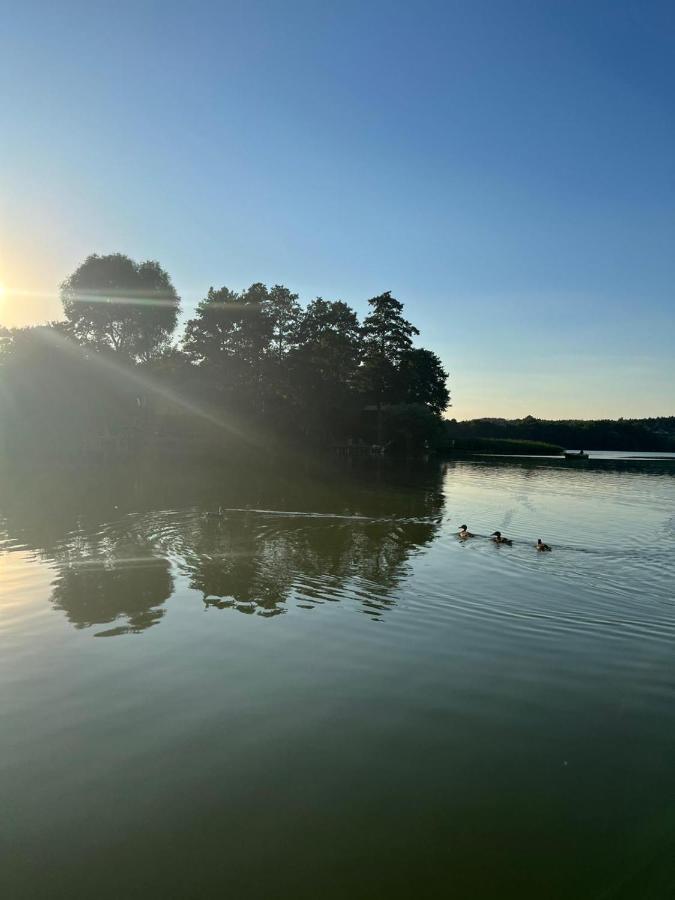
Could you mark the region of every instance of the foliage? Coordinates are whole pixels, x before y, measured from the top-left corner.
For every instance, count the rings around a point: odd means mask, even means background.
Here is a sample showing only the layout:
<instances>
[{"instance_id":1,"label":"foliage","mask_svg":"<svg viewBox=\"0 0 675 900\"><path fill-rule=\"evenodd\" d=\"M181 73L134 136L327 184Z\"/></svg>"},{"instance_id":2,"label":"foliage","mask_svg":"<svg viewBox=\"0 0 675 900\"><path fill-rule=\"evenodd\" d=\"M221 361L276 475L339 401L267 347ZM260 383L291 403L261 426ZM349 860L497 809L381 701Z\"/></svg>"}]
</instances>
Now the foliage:
<instances>
[{"instance_id":1,"label":"foliage","mask_svg":"<svg viewBox=\"0 0 675 900\"><path fill-rule=\"evenodd\" d=\"M460 438L452 440L449 449L455 453L470 452L492 454L559 455L563 453L563 448L557 445L539 441L518 440L512 439L477 438Z\"/></svg>"},{"instance_id":2,"label":"foliage","mask_svg":"<svg viewBox=\"0 0 675 900\"><path fill-rule=\"evenodd\" d=\"M447 408L450 399L447 384L448 373L444 369L438 356L431 351L424 348L406 349L401 355L399 365L402 393L407 403L421 404L439 415Z\"/></svg>"},{"instance_id":3,"label":"foliage","mask_svg":"<svg viewBox=\"0 0 675 900\"><path fill-rule=\"evenodd\" d=\"M197 306L197 315L186 324L183 347L188 359L204 369L204 382L209 393L220 393L234 403L259 405L259 395L264 363L273 335L273 325L265 306L269 296L265 285L257 283L239 294L225 287L216 290L210 288L206 298Z\"/></svg>"},{"instance_id":4,"label":"foliage","mask_svg":"<svg viewBox=\"0 0 675 900\"><path fill-rule=\"evenodd\" d=\"M390 291L370 299L368 303L372 310L364 321L362 330L363 350L363 363L360 374L363 388L378 408L384 403L397 401L400 395L399 366L404 353L411 349L413 336L419 334L418 330L402 316L403 304L391 296Z\"/></svg>"},{"instance_id":5,"label":"foliage","mask_svg":"<svg viewBox=\"0 0 675 900\"><path fill-rule=\"evenodd\" d=\"M188 446L195 436L208 443L234 435L276 446L279 441L321 445L353 440L384 444L402 452L418 452L436 446L443 431L441 416L448 403L447 374L435 353L412 345L418 330L403 315L403 304L387 292L369 300L369 312L362 325L355 311L343 301L318 298L302 308L297 295L283 285L255 283L243 291L211 287L187 322L181 344L171 343L180 304L168 274L155 262L137 263L122 254L89 256L62 285L65 320L46 328L0 333L0 410L13 447L45 445L45 438L64 452L114 444L116 434L132 435L125 447L161 441Z\"/></svg>"},{"instance_id":6,"label":"foliage","mask_svg":"<svg viewBox=\"0 0 675 900\"><path fill-rule=\"evenodd\" d=\"M395 452L410 456L443 449L446 443L445 431L442 420L430 407L420 403L405 403L386 407L383 411L383 429L388 446Z\"/></svg>"},{"instance_id":7,"label":"foliage","mask_svg":"<svg viewBox=\"0 0 675 900\"><path fill-rule=\"evenodd\" d=\"M300 319L297 331L297 343L292 361L294 367L318 377L321 382L339 383L347 387L353 387L361 353L360 340L360 329L357 315L348 305L341 301L325 301L320 297L309 304Z\"/></svg>"},{"instance_id":8,"label":"foliage","mask_svg":"<svg viewBox=\"0 0 675 900\"><path fill-rule=\"evenodd\" d=\"M93 254L61 285L61 293L64 311L70 333L80 343L98 351L110 350L138 361L148 360L166 348L176 326L180 302L167 273L155 261L135 262L123 254L117 253L104 256Z\"/></svg>"},{"instance_id":9,"label":"foliage","mask_svg":"<svg viewBox=\"0 0 675 900\"><path fill-rule=\"evenodd\" d=\"M298 427L307 434L313 432L325 438L336 437L348 430L348 424L353 417L359 398L355 386L361 352L359 323L356 313L343 301L326 301L318 297L305 310L298 323L296 344L288 358L291 393L297 412Z\"/></svg>"},{"instance_id":10,"label":"foliage","mask_svg":"<svg viewBox=\"0 0 675 900\"><path fill-rule=\"evenodd\" d=\"M269 291L266 298L263 302L263 311L271 325L272 332L270 352L279 363L297 344L297 332L302 313L297 294L293 293L287 288L281 285L275 285Z\"/></svg>"},{"instance_id":11,"label":"foliage","mask_svg":"<svg viewBox=\"0 0 675 900\"><path fill-rule=\"evenodd\" d=\"M492 419L480 419L463 422L448 421L448 435L450 439L471 438L493 438L544 441L556 444L568 449L609 450L675 451L675 417L662 417L647 419L591 420L544 420L528 416L518 420Z\"/></svg>"}]
</instances>

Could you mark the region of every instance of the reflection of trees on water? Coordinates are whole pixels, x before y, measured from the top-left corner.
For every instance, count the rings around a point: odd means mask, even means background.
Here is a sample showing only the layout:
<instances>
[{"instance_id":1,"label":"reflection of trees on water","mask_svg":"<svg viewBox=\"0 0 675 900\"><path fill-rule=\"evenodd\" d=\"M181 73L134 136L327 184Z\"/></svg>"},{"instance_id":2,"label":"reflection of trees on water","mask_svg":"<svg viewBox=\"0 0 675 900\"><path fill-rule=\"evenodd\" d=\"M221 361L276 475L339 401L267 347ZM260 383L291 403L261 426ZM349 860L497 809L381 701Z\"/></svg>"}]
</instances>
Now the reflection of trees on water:
<instances>
[{"instance_id":1,"label":"reflection of trees on water","mask_svg":"<svg viewBox=\"0 0 675 900\"><path fill-rule=\"evenodd\" d=\"M236 528L229 527L229 521L201 521L195 526L185 547L180 568L190 577L190 586L201 593L205 603L224 608L234 607L244 612L257 610L273 615L285 600L292 584L292 571L288 550L282 554L267 541L264 530L257 528L254 522L245 518Z\"/></svg>"},{"instance_id":2,"label":"reflection of trees on water","mask_svg":"<svg viewBox=\"0 0 675 900\"><path fill-rule=\"evenodd\" d=\"M195 471L181 493L179 477L128 481L126 496L109 477L99 482L46 478L33 488L28 484L14 484L1 500L8 541L28 548L56 567L51 601L77 627L111 626L99 633L109 635L143 631L162 620L165 603L174 591L174 575L183 576L209 608L233 609L262 616L276 616L291 606L310 607L343 599L376 617L395 602L395 590L407 576L411 556L434 539L444 499L439 487L440 467L417 481L407 473L405 481L356 479L351 473L321 480L258 473L254 493L261 509L321 510L322 516L226 510L223 518L204 518L202 509L219 505L241 506L242 480L207 474L195 490ZM161 506L162 484L166 484L173 511Z\"/></svg>"},{"instance_id":3,"label":"reflection of trees on water","mask_svg":"<svg viewBox=\"0 0 675 900\"><path fill-rule=\"evenodd\" d=\"M174 584L168 560L154 554L154 549L147 541L127 534L120 536L110 534L103 542L93 538L78 539L76 546L66 546L56 559L61 564L53 586L52 601L57 609L63 610L71 623L80 628L122 621L115 627L100 634L105 636L142 631L157 623L164 614L162 606L173 592Z\"/></svg>"},{"instance_id":4,"label":"reflection of trees on water","mask_svg":"<svg viewBox=\"0 0 675 900\"><path fill-rule=\"evenodd\" d=\"M200 591L206 605L268 615L280 614L291 597L301 606L312 606L349 595L360 603L365 611L377 615L393 603L392 593L408 573L408 561L412 553L432 541L438 525L432 522L380 521L349 519L326 520L319 518L287 519L249 513L232 513L194 530L193 542L184 555L181 567L189 575L191 588Z\"/></svg>"}]
</instances>

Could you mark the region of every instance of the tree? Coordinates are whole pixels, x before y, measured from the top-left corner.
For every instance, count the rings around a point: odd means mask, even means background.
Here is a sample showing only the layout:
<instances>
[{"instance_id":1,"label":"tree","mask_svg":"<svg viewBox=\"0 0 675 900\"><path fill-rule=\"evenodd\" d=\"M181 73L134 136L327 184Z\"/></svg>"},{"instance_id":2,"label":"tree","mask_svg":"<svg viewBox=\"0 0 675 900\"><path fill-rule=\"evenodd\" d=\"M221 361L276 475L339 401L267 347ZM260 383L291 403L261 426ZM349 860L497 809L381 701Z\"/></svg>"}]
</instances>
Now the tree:
<instances>
[{"instance_id":1,"label":"tree","mask_svg":"<svg viewBox=\"0 0 675 900\"><path fill-rule=\"evenodd\" d=\"M352 384L356 373L360 355L360 328L357 315L354 310L342 301L326 301L319 297L308 305L299 323L297 331L298 345L294 361L302 363L307 370L311 369L312 377L325 381L336 381L348 386Z\"/></svg>"},{"instance_id":2,"label":"tree","mask_svg":"<svg viewBox=\"0 0 675 900\"><path fill-rule=\"evenodd\" d=\"M239 394L241 399L259 397L264 359L269 349L272 338L272 323L265 309L268 293L264 285L256 283L239 295L225 287L215 291L211 286L206 297L197 307L197 315L186 324L183 346L185 352L192 361L207 371L211 380L215 378L220 389Z\"/></svg>"},{"instance_id":3,"label":"tree","mask_svg":"<svg viewBox=\"0 0 675 900\"><path fill-rule=\"evenodd\" d=\"M91 256L61 285L66 320L44 328L9 331L0 329L0 422L7 442L21 452L21 447L59 447L92 453L98 448L141 446L144 434L155 444L158 434L177 434L185 427L186 411L214 430L247 436L245 441L282 438L325 443L336 439L360 437L402 448L432 446L430 437L448 402L447 375L436 354L412 344L418 331L403 315L403 304L387 292L369 300L369 312L362 325L350 305L318 297L303 310L296 294L283 285L255 283L243 291L211 287L186 325L181 344L170 342L180 304L169 277L156 262L136 262L121 254Z\"/></svg>"},{"instance_id":4,"label":"tree","mask_svg":"<svg viewBox=\"0 0 675 900\"><path fill-rule=\"evenodd\" d=\"M238 348L238 336L242 330L244 318L240 298L236 293L224 286L217 290L210 286L205 299L198 304L195 317L186 323L183 345L184 352L198 365L215 362L222 358L234 356Z\"/></svg>"},{"instance_id":5,"label":"tree","mask_svg":"<svg viewBox=\"0 0 675 900\"><path fill-rule=\"evenodd\" d=\"M304 426L322 432L336 433L343 430L355 403L355 384L360 356L360 326L355 311L342 301L326 301L319 297L307 306L298 324L297 331L297 347L288 355L293 390Z\"/></svg>"},{"instance_id":6,"label":"tree","mask_svg":"<svg viewBox=\"0 0 675 900\"><path fill-rule=\"evenodd\" d=\"M379 405L387 401L395 403L398 384L397 372L399 363L404 352L411 348L413 335L418 335L420 331L402 316L403 304L391 296L391 292L387 292L369 300L372 311L364 321L362 330L364 350L363 381L367 391L371 394L374 401Z\"/></svg>"},{"instance_id":7,"label":"tree","mask_svg":"<svg viewBox=\"0 0 675 900\"><path fill-rule=\"evenodd\" d=\"M419 403L402 403L389 406L383 411L384 428L386 439L393 452L405 454L409 456L439 449L446 441L446 430L443 420L427 405Z\"/></svg>"},{"instance_id":8,"label":"tree","mask_svg":"<svg viewBox=\"0 0 675 900\"><path fill-rule=\"evenodd\" d=\"M398 369L402 356L412 345L412 337L419 334L419 330L402 316L403 304L391 296L389 291L369 300L372 311L364 321L362 330L364 346L364 354L361 378L365 390L377 408L377 422L378 444L382 439L382 403L400 402L400 384Z\"/></svg>"},{"instance_id":9,"label":"tree","mask_svg":"<svg viewBox=\"0 0 675 900\"><path fill-rule=\"evenodd\" d=\"M365 319L363 325L363 335L366 349L369 354L375 353L393 363L397 363L402 353L411 347L413 335L419 335L419 330L408 321L402 317L403 304L391 296L391 292L388 291L378 296L370 299L367 303L372 307L372 311Z\"/></svg>"},{"instance_id":10,"label":"tree","mask_svg":"<svg viewBox=\"0 0 675 900\"><path fill-rule=\"evenodd\" d=\"M412 348L402 352L399 364L399 371L400 383L404 402L411 404L422 404L440 416L448 406L450 397L446 384L448 374L444 369L438 356L431 351L423 348Z\"/></svg>"},{"instance_id":11,"label":"tree","mask_svg":"<svg viewBox=\"0 0 675 900\"><path fill-rule=\"evenodd\" d=\"M121 253L102 256L92 254L60 287L65 316L70 331L77 341L98 351L111 350L137 361L146 361L165 349L175 328L179 311L180 301L168 274L154 261L136 262Z\"/></svg>"},{"instance_id":12,"label":"tree","mask_svg":"<svg viewBox=\"0 0 675 900\"><path fill-rule=\"evenodd\" d=\"M302 311L298 299L298 294L293 293L283 285L274 285L269 291L263 303L264 311L272 325L271 351L275 359L280 362L295 344L297 336L297 330Z\"/></svg>"}]
</instances>

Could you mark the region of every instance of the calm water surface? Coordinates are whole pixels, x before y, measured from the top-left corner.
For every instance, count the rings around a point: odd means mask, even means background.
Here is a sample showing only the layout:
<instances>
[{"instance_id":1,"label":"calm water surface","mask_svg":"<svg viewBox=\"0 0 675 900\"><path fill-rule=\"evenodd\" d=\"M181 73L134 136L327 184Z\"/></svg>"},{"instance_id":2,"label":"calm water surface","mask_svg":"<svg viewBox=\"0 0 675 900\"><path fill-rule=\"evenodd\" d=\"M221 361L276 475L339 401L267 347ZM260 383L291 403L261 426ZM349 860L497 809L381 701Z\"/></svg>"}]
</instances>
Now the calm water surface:
<instances>
[{"instance_id":1,"label":"calm water surface","mask_svg":"<svg viewBox=\"0 0 675 900\"><path fill-rule=\"evenodd\" d=\"M512 459L390 469L160 468L112 473L3 473L0 487L0 895L4 898L468 898L662 898L675 896L675 464L594 460L583 466ZM461 544L454 534L463 521L481 537L498 528L514 540L513 547L496 547L483 537ZM540 536L555 547L552 554L537 554L531 545ZM223 517L203 517L221 505Z\"/></svg>"}]
</instances>

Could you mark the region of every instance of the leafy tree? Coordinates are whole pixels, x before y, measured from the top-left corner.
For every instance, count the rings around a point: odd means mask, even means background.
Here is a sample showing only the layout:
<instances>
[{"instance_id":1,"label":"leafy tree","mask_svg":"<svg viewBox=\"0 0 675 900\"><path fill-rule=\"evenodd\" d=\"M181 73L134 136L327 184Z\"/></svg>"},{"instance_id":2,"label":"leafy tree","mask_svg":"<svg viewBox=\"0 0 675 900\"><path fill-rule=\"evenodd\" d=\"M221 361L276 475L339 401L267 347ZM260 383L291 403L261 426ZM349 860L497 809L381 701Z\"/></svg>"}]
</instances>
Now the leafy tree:
<instances>
[{"instance_id":1,"label":"leafy tree","mask_svg":"<svg viewBox=\"0 0 675 900\"><path fill-rule=\"evenodd\" d=\"M210 286L206 298L199 303L196 310L196 316L187 322L183 342L184 351L196 364L212 363L222 358L234 356L238 349L238 337L241 332L245 318L239 296L224 286L217 290Z\"/></svg>"},{"instance_id":2,"label":"leafy tree","mask_svg":"<svg viewBox=\"0 0 675 900\"><path fill-rule=\"evenodd\" d=\"M403 304L391 296L391 292L387 292L369 300L372 311L364 320L362 332L364 350L362 380L366 390L379 406L384 402L394 402L398 399L396 395L399 386L398 367L403 354L412 346L413 335L419 335L418 329L402 316Z\"/></svg>"},{"instance_id":3,"label":"leafy tree","mask_svg":"<svg viewBox=\"0 0 675 900\"><path fill-rule=\"evenodd\" d=\"M167 347L176 325L180 302L168 274L154 261L136 262L120 253L101 256L93 254L60 286L65 316L71 334L81 343L100 351L111 350L138 361L146 361Z\"/></svg>"},{"instance_id":4,"label":"leafy tree","mask_svg":"<svg viewBox=\"0 0 675 900\"><path fill-rule=\"evenodd\" d=\"M420 403L404 403L389 406L383 411L384 432L386 440L393 451L411 455L435 450L445 445L447 438L443 421L428 405Z\"/></svg>"},{"instance_id":5,"label":"leafy tree","mask_svg":"<svg viewBox=\"0 0 675 900\"><path fill-rule=\"evenodd\" d=\"M292 426L291 406L292 402L288 364L288 355L297 346L297 328L302 310L297 300L298 296L285 287L277 284L267 291L262 303L262 311L270 329L269 339L256 378L258 403L268 422L273 428L285 431Z\"/></svg>"},{"instance_id":6,"label":"leafy tree","mask_svg":"<svg viewBox=\"0 0 675 900\"><path fill-rule=\"evenodd\" d=\"M400 383L404 402L411 404L422 404L441 416L448 405L450 397L446 384L448 376L438 356L431 351L423 348L411 348L401 354L399 365L399 371Z\"/></svg>"},{"instance_id":7,"label":"leafy tree","mask_svg":"<svg viewBox=\"0 0 675 900\"><path fill-rule=\"evenodd\" d=\"M357 399L355 384L361 351L359 322L355 311L342 301L328 301L318 298L309 304L301 318L297 330L297 347L290 353L289 360L294 395L300 412L299 419L306 429L311 428L320 432L336 434L344 430L352 414Z\"/></svg>"},{"instance_id":8,"label":"leafy tree","mask_svg":"<svg viewBox=\"0 0 675 900\"><path fill-rule=\"evenodd\" d=\"M91 255L61 287L66 320L44 328L0 332L0 419L7 447L59 447L65 452L111 447L141 447L143 435L172 437L187 428L194 439L197 415L206 445L224 430L263 442L276 436L324 441L341 437L364 438L411 452L435 444L435 429L448 402L447 375L438 357L428 349L412 347L418 331L403 315L403 305L388 292L369 300L369 313L361 326L355 311L345 303L317 298L303 310L296 295L284 286L255 283L242 292L210 288L186 326L182 343L178 348L170 342L180 303L167 274L154 262L137 263L120 253L107 256ZM518 429L543 428L547 423L525 420ZM616 424L628 436L629 421Z\"/></svg>"},{"instance_id":9,"label":"leafy tree","mask_svg":"<svg viewBox=\"0 0 675 900\"><path fill-rule=\"evenodd\" d=\"M367 354L377 354L393 363L397 363L402 353L411 347L413 335L419 335L419 330L402 316L403 304L391 296L391 292L388 291L367 301L373 310L365 319L363 325L363 336Z\"/></svg>"},{"instance_id":10,"label":"leafy tree","mask_svg":"<svg viewBox=\"0 0 675 900\"><path fill-rule=\"evenodd\" d=\"M215 290L210 287L207 296L197 307L197 315L187 323L183 345L185 351L195 363L222 365L225 360L235 360L247 367L257 363L268 350L272 335L272 324L264 309L267 292L264 285L256 284L240 295L225 287Z\"/></svg>"},{"instance_id":11,"label":"leafy tree","mask_svg":"<svg viewBox=\"0 0 675 900\"><path fill-rule=\"evenodd\" d=\"M272 323L265 310L268 293L264 285L256 283L239 295L223 286L220 290L209 289L207 296L197 307L197 315L187 323L183 345L187 357L205 369L219 390L239 395L240 401L251 400L259 395L265 355L268 351L272 337Z\"/></svg>"},{"instance_id":12,"label":"leafy tree","mask_svg":"<svg viewBox=\"0 0 675 900\"><path fill-rule=\"evenodd\" d=\"M319 297L308 305L299 323L297 331L298 345L294 361L304 366L313 379L317 378L322 381L340 382L346 386L353 384L358 365L361 350L360 343L361 334L357 315L354 310L342 301L326 301Z\"/></svg>"},{"instance_id":13,"label":"leafy tree","mask_svg":"<svg viewBox=\"0 0 675 900\"><path fill-rule=\"evenodd\" d=\"M377 427L378 443L382 443L382 403L391 403L400 401L400 382L398 369L402 356L412 345L412 337L419 334L418 329L402 316L403 304L391 296L389 291L367 301L372 310L364 321L362 330L364 351L361 373L361 380L366 393L375 404L377 411Z\"/></svg>"},{"instance_id":14,"label":"leafy tree","mask_svg":"<svg viewBox=\"0 0 675 900\"><path fill-rule=\"evenodd\" d=\"M302 312L301 306L298 302L298 294L293 293L283 285L274 285L269 291L263 303L264 311L271 322L272 327L271 352L276 360L281 362L286 354L295 346L297 338L297 330Z\"/></svg>"}]
</instances>

